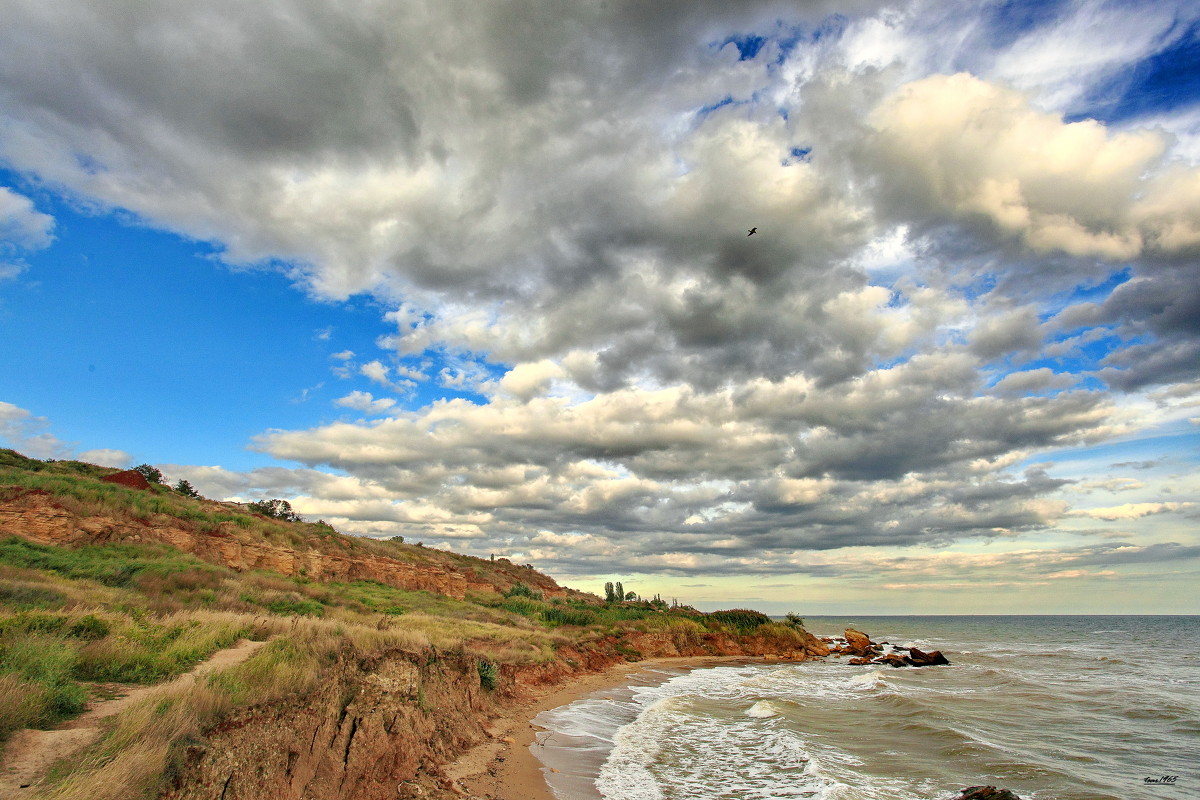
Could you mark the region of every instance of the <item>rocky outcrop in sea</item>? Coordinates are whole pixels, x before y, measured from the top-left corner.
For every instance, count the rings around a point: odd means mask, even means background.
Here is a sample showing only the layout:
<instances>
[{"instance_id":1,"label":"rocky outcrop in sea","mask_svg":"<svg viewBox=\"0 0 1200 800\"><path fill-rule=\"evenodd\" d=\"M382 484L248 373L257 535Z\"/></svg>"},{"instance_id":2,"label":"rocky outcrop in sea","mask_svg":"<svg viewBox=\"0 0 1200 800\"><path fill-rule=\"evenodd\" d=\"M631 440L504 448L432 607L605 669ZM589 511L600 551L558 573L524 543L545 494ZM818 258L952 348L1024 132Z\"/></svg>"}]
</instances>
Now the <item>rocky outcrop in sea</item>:
<instances>
[{"instance_id":1,"label":"rocky outcrop in sea","mask_svg":"<svg viewBox=\"0 0 1200 800\"><path fill-rule=\"evenodd\" d=\"M867 634L852 628L847 628L843 637L823 638L822 641L829 646L830 654L839 657L846 655L852 656L847 663L851 665L887 665L895 668L949 665L949 660L938 650L926 652L914 647L905 647L884 642L878 643L872 642Z\"/></svg>"}]
</instances>

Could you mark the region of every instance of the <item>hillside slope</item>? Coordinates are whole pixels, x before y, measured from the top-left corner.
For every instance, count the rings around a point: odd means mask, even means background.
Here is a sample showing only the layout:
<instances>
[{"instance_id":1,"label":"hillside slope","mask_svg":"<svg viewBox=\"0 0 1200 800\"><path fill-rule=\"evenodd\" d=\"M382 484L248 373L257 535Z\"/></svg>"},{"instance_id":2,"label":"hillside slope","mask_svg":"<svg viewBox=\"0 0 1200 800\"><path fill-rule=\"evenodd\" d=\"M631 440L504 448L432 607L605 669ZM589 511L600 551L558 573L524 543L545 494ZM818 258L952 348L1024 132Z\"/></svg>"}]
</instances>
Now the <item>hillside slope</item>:
<instances>
[{"instance_id":1,"label":"hillside slope","mask_svg":"<svg viewBox=\"0 0 1200 800\"><path fill-rule=\"evenodd\" d=\"M277 520L236 506L192 498L79 462L42 462L0 450L0 746L15 729L65 725L95 701L140 685L162 686L105 722L102 734L88 748L20 791L22 797L63 800L135 800L139 798L391 798L456 796L441 767L462 749L486 738L490 718L531 691L618 663L654 656L772 654L800 660L829 651L797 624L783 625L749 610L707 614L658 602L613 602L564 588L531 568L395 542L378 542L340 535L326 524ZM247 661L184 687L167 682L242 637L265 642Z\"/></svg>"},{"instance_id":2,"label":"hillside slope","mask_svg":"<svg viewBox=\"0 0 1200 800\"><path fill-rule=\"evenodd\" d=\"M0 532L10 531L34 542L63 545L160 542L238 571L259 569L317 580L372 580L398 588L429 591L461 599L470 591L507 591L520 582L548 596L566 596L568 592L547 576L504 559L487 560L394 541L382 541L339 535L329 525L288 522L249 512L245 506L183 496L160 484L133 489L134 481L120 479L130 473L74 462L39 462L9 450L0 450Z\"/></svg>"}]
</instances>

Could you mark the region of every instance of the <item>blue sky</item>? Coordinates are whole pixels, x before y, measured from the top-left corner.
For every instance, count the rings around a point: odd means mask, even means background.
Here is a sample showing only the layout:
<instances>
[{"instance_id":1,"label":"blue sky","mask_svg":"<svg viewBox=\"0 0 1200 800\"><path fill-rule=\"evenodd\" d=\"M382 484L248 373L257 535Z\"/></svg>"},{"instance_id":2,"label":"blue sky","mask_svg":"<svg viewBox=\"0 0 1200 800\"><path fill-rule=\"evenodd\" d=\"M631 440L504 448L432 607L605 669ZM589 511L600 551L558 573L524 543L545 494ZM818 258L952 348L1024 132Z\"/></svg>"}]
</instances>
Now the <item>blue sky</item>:
<instances>
[{"instance_id":1,"label":"blue sky","mask_svg":"<svg viewBox=\"0 0 1200 800\"><path fill-rule=\"evenodd\" d=\"M120 467L147 462L217 498L287 497L299 511L357 535L403 537L474 554L503 553L584 589L611 580L706 607L742 605L778 612L1197 612L1200 380L1200 17L1188 3L748 3L731 11L709 3L511 4L460 14L448 5L417 15L291 2L148 10L121 3L9 3L0 44L0 443L40 458L80 457Z\"/></svg>"}]
</instances>

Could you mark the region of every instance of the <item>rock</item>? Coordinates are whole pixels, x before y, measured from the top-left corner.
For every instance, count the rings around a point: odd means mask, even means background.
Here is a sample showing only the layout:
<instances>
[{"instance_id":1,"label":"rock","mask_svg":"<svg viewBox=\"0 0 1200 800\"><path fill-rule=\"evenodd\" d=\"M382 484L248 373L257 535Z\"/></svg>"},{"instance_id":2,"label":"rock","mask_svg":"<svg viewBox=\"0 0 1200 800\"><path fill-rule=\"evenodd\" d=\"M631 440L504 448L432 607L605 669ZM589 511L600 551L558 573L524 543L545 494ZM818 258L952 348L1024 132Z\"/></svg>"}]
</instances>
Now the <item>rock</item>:
<instances>
[{"instance_id":1,"label":"rock","mask_svg":"<svg viewBox=\"0 0 1200 800\"><path fill-rule=\"evenodd\" d=\"M803 647L804 652L809 656L818 657L827 657L830 653L830 649L825 641L816 637L811 634L804 632L805 641Z\"/></svg>"},{"instance_id":2,"label":"rock","mask_svg":"<svg viewBox=\"0 0 1200 800\"><path fill-rule=\"evenodd\" d=\"M949 665L950 663L943 655L940 651L932 651L928 653L922 651L914 647L910 649L908 658L911 664L916 667L939 665Z\"/></svg>"},{"instance_id":3,"label":"rock","mask_svg":"<svg viewBox=\"0 0 1200 800\"><path fill-rule=\"evenodd\" d=\"M858 666L869 665L873 663L871 659L867 657L856 657L848 660L847 664L854 666Z\"/></svg>"},{"instance_id":4,"label":"rock","mask_svg":"<svg viewBox=\"0 0 1200 800\"><path fill-rule=\"evenodd\" d=\"M849 628L845 631L845 637L847 644L843 651L857 656L867 656L871 653L873 645L868 636L864 633L855 629Z\"/></svg>"},{"instance_id":5,"label":"rock","mask_svg":"<svg viewBox=\"0 0 1200 800\"><path fill-rule=\"evenodd\" d=\"M898 668L912 665L912 662L904 657L894 654L890 654L877 659L872 663L881 664L885 664L894 668Z\"/></svg>"},{"instance_id":6,"label":"rock","mask_svg":"<svg viewBox=\"0 0 1200 800\"><path fill-rule=\"evenodd\" d=\"M1022 800L1019 796L1007 789L999 789L993 786L978 786L974 787L970 787L960 790L960 794L949 800Z\"/></svg>"}]
</instances>

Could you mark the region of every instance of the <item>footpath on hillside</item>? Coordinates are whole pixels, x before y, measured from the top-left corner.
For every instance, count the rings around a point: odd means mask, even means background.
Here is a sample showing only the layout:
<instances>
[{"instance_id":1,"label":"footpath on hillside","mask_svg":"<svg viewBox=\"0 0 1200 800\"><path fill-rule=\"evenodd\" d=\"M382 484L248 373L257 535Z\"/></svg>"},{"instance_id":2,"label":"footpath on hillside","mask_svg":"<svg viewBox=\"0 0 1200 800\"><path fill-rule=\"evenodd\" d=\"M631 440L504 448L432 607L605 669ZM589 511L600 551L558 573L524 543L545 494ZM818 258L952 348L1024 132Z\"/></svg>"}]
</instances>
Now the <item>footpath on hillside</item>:
<instances>
[{"instance_id":1,"label":"footpath on hillside","mask_svg":"<svg viewBox=\"0 0 1200 800\"><path fill-rule=\"evenodd\" d=\"M85 713L50 730L25 729L14 733L5 748L0 769L0 798L16 798L32 793L54 764L75 754L98 738L102 729L102 721L121 712L149 695L166 687L186 687L207 673L241 664L266 642L243 640L233 647L219 651L190 671L168 682L147 686L122 686L123 696L92 703Z\"/></svg>"}]
</instances>

